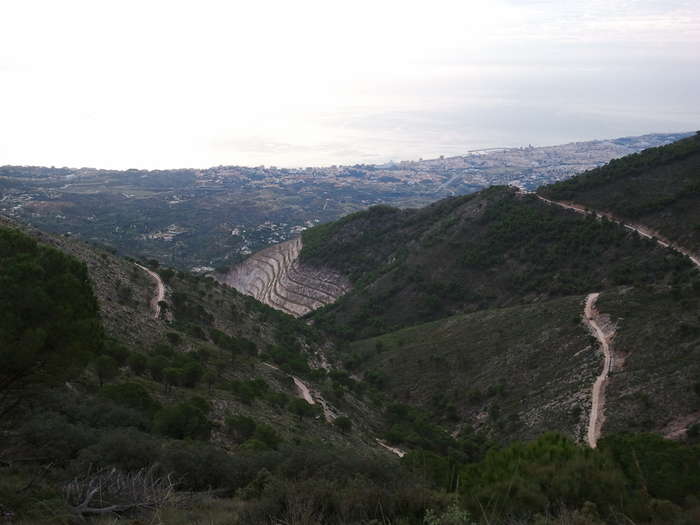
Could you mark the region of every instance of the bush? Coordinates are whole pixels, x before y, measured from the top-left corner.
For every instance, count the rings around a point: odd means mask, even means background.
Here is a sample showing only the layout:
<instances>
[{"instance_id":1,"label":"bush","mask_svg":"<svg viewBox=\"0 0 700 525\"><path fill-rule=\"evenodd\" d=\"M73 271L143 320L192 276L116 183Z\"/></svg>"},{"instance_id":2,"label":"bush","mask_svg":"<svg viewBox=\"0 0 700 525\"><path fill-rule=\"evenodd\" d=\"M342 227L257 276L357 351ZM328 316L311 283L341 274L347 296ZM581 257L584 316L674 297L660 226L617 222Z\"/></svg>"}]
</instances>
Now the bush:
<instances>
[{"instance_id":1,"label":"bush","mask_svg":"<svg viewBox=\"0 0 700 525\"><path fill-rule=\"evenodd\" d=\"M126 382L102 387L100 394L101 396L112 401L116 404L152 415L156 411L161 408L160 403L153 399L147 390L141 384Z\"/></svg>"},{"instance_id":2,"label":"bush","mask_svg":"<svg viewBox=\"0 0 700 525\"><path fill-rule=\"evenodd\" d=\"M347 416L341 416L335 419L334 424L341 432L346 433L350 432L352 426L352 422Z\"/></svg>"},{"instance_id":3,"label":"bush","mask_svg":"<svg viewBox=\"0 0 700 525\"><path fill-rule=\"evenodd\" d=\"M35 455L48 457L51 461L61 464L75 457L81 450L95 442L98 436L96 431L82 424L70 423L65 416L54 413L44 413L38 415L27 422L20 430L20 436L27 445L31 446Z\"/></svg>"},{"instance_id":4,"label":"bush","mask_svg":"<svg viewBox=\"0 0 700 525\"><path fill-rule=\"evenodd\" d=\"M183 366L182 373L181 381L183 386L191 388L195 387L201 379L204 373L203 367L199 363L192 361Z\"/></svg>"},{"instance_id":5,"label":"bush","mask_svg":"<svg viewBox=\"0 0 700 525\"><path fill-rule=\"evenodd\" d=\"M270 425L264 424L258 424L253 435L253 439L255 439L265 444L268 448L276 449L278 445L282 442L282 439L277 433Z\"/></svg>"},{"instance_id":6,"label":"bush","mask_svg":"<svg viewBox=\"0 0 700 525\"><path fill-rule=\"evenodd\" d=\"M150 436L134 429L119 429L103 434L97 443L85 449L74 464L73 469L83 472L90 468L97 468L116 467L125 471L132 471L147 467L159 460L159 449L158 442Z\"/></svg>"},{"instance_id":7,"label":"bush","mask_svg":"<svg viewBox=\"0 0 700 525\"><path fill-rule=\"evenodd\" d=\"M233 438L235 442L242 443L251 438L255 432L256 428L256 422L250 417L242 415L234 415L226 417L225 422L225 427L228 435Z\"/></svg>"},{"instance_id":8,"label":"bush","mask_svg":"<svg viewBox=\"0 0 700 525\"><path fill-rule=\"evenodd\" d=\"M104 336L99 317L99 311L85 264L54 249L43 246L19 231L0 228L0 334L0 420L38 390L36 386L50 386L60 384L78 374L88 362L91 355L101 350Z\"/></svg>"},{"instance_id":9,"label":"bush","mask_svg":"<svg viewBox=\"0 0 700 525\"><path fill-rule=\"evenodd\" d=\"M190 402L186 402L171 406L166 407L157 412L154 419L154 430L159 433L166 436L177 439L183 439L187 438L207 440L209 437L211 425L206 416L201 409Z\"/></svg>"},{"instance_id":10,"label":"bush","mask_svg":"<svg viewBox=\"0 0 700 525\"><path fill-rule=\"evenodd\" d=\"M105 381L109 381L115 378L119 372L118 364L113 358L107 355L102 355L97 357L93 363L94 368L99 380L101 387Z\"/></svg>"},{"instance_id":11,"label":"bush","mask_svg":"<svg viewBox=\"0 0 700 525\"><path fill-rule=\"evenodd\" d=\"M144 374L148 366L148 361L147 357L143 354L138 352L134 352L130 354L127 362L129 367L133 373L140 376Z\"/></svg>"},{"instance_id":12,"label":"bush","mask_svg":"<svg viewBox=\"0 0 700 525\"><path fill-rule=\"evenodd\" d=\"M148 360L148 365L149 371L151 376L153 380L158 382L162 382L164 378L164 371L169 365L168 359L161 355L157 355Z\"/></svg>"}]
</instances>

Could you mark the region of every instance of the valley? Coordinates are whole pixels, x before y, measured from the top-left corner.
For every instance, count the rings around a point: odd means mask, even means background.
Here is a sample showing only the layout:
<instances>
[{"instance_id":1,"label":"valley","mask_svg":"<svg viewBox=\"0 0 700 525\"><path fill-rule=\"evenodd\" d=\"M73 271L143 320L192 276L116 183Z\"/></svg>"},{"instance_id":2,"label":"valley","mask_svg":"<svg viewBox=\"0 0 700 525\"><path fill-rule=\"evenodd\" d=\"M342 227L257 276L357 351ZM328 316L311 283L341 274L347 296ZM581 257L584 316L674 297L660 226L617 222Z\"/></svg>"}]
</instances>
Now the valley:
<instances>
[{"instance_id":1,"label":"valley","mask_svg":"<svg viewBox=\"0 0 700 525\"><path fill-rule=\"evenodd\" d=\"M638 523L661 524L668 512L693 522L698 475L700 414L700 278L694 232L698 200L692 167L700 154L699 135L615 161L567 181L531 190L510 183L444 199L418 209L373 205L330 222L305 224L234 264L191 272L150 256L122 257L104 242L86 243L80 235L50 234L12 218L0 217L0 281L4 288L0 356L8 367L0 373L0 410L5 415L0 453L0 511L47 518L42 490L54 495L52 511L72 520L91 520L90 515L165 516L163 523L221 513L212 523L425 523L433 509L445 516L455 504L483 523L532 523L558 504L557 524L594 506L598 517L584 524L615 523L621 512ZM612 206L598 208L594 198L616 192L629 171L648 195L661 183L675 196L637 213ZM132 481L154 479L151 489L126 493L113 486L98 496L89 489L111 475ZM147 240L177 244L185 229L169 226ZM35 451L43 458L25 463L14 460ZM19 360L18 348L33 348Z\"/></svg>"},{"instance_id":2,"label":"valley","mask_svg":"<svg viewBox=\"0 0 700 525\"><path fill-rule=\"evenodd\" d=\"M625 155L680 139L688 133L646 135L542 147L506 148L467 152L463 156L371 165L294 168L221 166L206 169L136 170L115 171L89 168L47 168L27 166L0 166L0 212L50 232L75 236L87 242L96 243L125 255L152 258L170 266L202 273L228 268L263 248L297 237L304 229L377 204L389 204L402 207L420 207L448 196L470 194L493 185L513 185L532 191L540 185L562 180Z\"/></svg>"}]
</instances>

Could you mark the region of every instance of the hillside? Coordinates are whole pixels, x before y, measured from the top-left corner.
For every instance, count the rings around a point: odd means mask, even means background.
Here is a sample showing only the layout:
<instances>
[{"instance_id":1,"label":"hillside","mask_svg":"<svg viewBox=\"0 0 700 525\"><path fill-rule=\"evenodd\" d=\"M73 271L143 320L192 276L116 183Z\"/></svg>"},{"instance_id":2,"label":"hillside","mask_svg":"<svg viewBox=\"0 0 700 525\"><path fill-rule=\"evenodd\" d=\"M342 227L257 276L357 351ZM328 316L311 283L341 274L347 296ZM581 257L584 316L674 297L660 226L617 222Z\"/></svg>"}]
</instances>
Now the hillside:
<instances>
[{"instance_id":1,"label":"hillside","mask_svg":"<svg viewBox=\"0 0 700 525\"><path fill-rule=\"evenodd\" d=\"M18 390L7 366L0 375L0 411L3 415L0 469L8 484L0 483L0 508L8 502L14 511L28 511L37 496L36 491L14 492L32 479L38 466L22 467L12 458L38 454L55 484L98 482L102 468L118 468L126 478L152 468L158 477L170 473L178 479L178 490L220 489L228 495L254 482L261 469L266 469L271 480L285 481L295 475L294 461L324 469L324 464L342 462L341 472L380 477L401 493L399 478L395 478L396 456L374 440L381 430L381 420L360 391L341 376L329 375L320 365L329 366L324 354L331 346L324 336L305 324L205 278L149 264L165 283L165 298L156 319L150 302L157 289L153 280L139 264L69 238L54 237L3 218L0 233L13 232L20 241L0 239L0 257L26 265L33 246L51 246L47 254L63 254L84 282L87 304L100 313L100 331L73 367L67 359L80 348L76 344L58 338L57 327L48 332L47 349L66 361L60 374L54 371L55 381L41 374ZM17 331L7 303L2 303L3 362L31 365L34 354L23 353L6 335ZM36 516L72 518L83 513L80 493L57 498L55 507ZM18 273L5 265L0 272L2 282L12 274L15 287L28 289L31 273ZM37 290L25 297L26 308L48 319L58 315L28 302L46 292ZM107 493L104 501L90 501L92 507L107 507L128 495ZM66 330L76 338L80 332L66 321ZM42 480L36 490L54 490ZM255 518L257 510L238 510ZM58 310L72 316L71 310L59 305ZM324 474L303 474L323 480ZM55 354L60 344L65 353Z\"/></svg>"},{"instance_id":2,"label":"hillside","mask_svg":"<svg viewBox=\"0 0 700 525\"><path fill-rule=\"evenodd\" d=\"M559 431L579 440L585 433L590 404L590 389L600 364L588 331L581 322L584 296L573 296L536 304L489 310L456 316L408 328L351 344L346 351L346 365L380 390L388 400L422 408L451 432L473 428L495 440L533 438L547 431ZM389 437L400 440L401 434Z\"/></svg>"},{"instance_id":3,"label":"hillside","mask_svg":"<svg viewBox=\"0 0 700 525\"><path fill-rule=\"evenodd\" d=\"M353 290L333 304L316 312L313 317L318 326L344 338L358 339L455 314L540 302L552 298L593 292L619 285L661 284L690 273L693 267L687 259L609 221L582 217L556 206L549 206L534 196L520 193L511 188L493 187L473 195L448 199L418 210L400 210L388 207L375 207L305 231L300 263L330 268L351 279Z\"/></svg>"},{"instance_id":4,"label":"hillside","mask_svg":"<svg viewBox=\"0 0 700 525\"><path fill-rule=\"evenodd\" d=\"M387 400L421 408L434 421L452 432L476 431L495 440L530 439L553 429L584 442L591 409L591 388L603 362L597 343L583 322L585 296L572 296L538 303L454 316L353 343L343 349L344 363L349 369L375 387ZM694 288L700 288L700 277L682 287L618 287L602 293L596 305L605 325L613 330L613 365L605 392L603 434L628 431L653 432L668 436L675 429L677 438L700 419L700 397L696 391L700 368L700 296ZM386 436L392 443L411 445L415 438L400 426Z\"/></svg>"},{"instance_id":5,"label":"hillside","mask_svg":"<svg viewBox=\"0 0 700 525\"><path fill-rule=\"evenodd\" d=\"M299 264L299 254L302 245L301 238L296 238L257 252L238 265L234 266L225 273L216 272L214 276L218 281L258 300L267 305L296 317L302 316L323 306L332 303L349 290L349 282L336 272L323 268L317 268Z\"/></svg>"},{"instance_id":6,"label":"hillside","mask_svg":"<svg viewBox=\"0 0 700 525\"><path fill-rule=\"evenodd\" d=\"M538 193L550 199L573 202L599 211L608 212L631 223L642 224L673 242L696 253L700 252L700 133L671 144L645 150L639 153L611 161L606 165L571 179L540 188Z\"/></svg>"}]
</instances>

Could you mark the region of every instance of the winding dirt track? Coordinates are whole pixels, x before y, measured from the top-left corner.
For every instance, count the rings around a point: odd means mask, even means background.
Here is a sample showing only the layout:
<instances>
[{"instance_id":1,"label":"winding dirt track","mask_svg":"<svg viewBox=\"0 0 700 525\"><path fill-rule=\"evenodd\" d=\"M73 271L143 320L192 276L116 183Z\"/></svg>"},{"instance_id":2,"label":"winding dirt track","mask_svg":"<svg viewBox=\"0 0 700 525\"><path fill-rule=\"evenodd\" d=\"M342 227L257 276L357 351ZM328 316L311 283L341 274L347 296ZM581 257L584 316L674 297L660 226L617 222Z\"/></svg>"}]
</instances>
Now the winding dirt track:
<instances>
[{"instance_id":1,"label":"winding dirt track","mask_svg":"<svg viewBox=\"0 0 700 525\"><path fill-rule=\"evenodd\" d=\"M379 438L375 438L376 442L382 447L386 449L395 454L401 458L405 456L406 452L396 447L393 447L389 445L380 439Z\"/></svg>"},{"instance_id":2,"label":"winding dirt track","mask_svg":"<svg viewBox=\"0 0 700 525\"><path fill-rule=\"evenodd\" d=\"M326 422L332 423L337 417L337 413L323 397L317 392L311 390L305 382L296 376L290 375L299 393L301 398L311 405L319 404L323 411ZM278 371L282 371L277 366L264 362L263 364L268 367Z\"/></svg>"},{"instance_id":3,"label":"winding dirt track","mask_svg":"<svg viewBox=\"0 0 700 525\"><path fill-rule=\"evenodd\" d=\"M612 366L612 353L610 347L611 334L607 336L596 320L598 315L595 309L595 304L600 294L598 293L592 293L587 296L584 312L584 320L593 334L600 343L604 356L604 363L602 371L594 383L592 391L592 401L587 434L587 439L588 443L591 448L596 448L598 440L601 434L604 419L605 395L605 389Z\"/></svg>"},{"instance_id":4,"label":"winding dirt track","mask_svg":"<svg viewBox=\"0 0 700 525\"><path fill-rule=\"evenodd\" d=\"M296 376L292 376L292 378L303 399L309 404L314 405L315 401L309 389L305 383Z\"/></svg>"},{"instance_id":5,"label":"winding dirt track","mask_svg":"<svg viewBox=\"0 0 700 525\"><path fill-rule=\"evenodd\" d=\"M143 266L137 263L136 266L146 272L156 283L156 292L151 300L150 304L152 309L154 313L154 319L159 319L161 309L159 303L165 299L165 287L162 280L158 274Z\"/></svg>"},{"instance_id":6,"label":"winding dirt track","mask_svg":"<svg viewBox=\"0 0 700 525\"><path fill-rule=\"evenodd\" d=\"M683 247L677 245L672 242L658 233L642 225L629 224L610 213L593 210L587 210L584 206L574 203L551 200L531 192L525 192L521 190L522 193L534 194L537 198L546 203L551 204L583 214L593 213L598 218L606 218L632 231L636 232L643 237L654 240L661 246L671 249L688 257L695 266L700 270L700 256Z\"/></svg>"}]
</instances>

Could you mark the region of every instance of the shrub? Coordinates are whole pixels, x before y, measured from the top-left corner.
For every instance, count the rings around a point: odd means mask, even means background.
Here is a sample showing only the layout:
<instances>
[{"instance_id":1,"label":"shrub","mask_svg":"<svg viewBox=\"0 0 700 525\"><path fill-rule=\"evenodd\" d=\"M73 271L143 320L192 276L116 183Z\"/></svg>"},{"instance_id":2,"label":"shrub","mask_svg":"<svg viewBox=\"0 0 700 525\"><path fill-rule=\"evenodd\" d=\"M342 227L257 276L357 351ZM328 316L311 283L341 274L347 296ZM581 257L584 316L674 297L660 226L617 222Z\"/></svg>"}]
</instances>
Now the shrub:
<instances>
[{"instance_id":1,"label":"shrub","mask_svg":"<svg viewBox=\"0 0 700 525\"><path fill-rule=\"evenodd\" d=\"M225 427L228 434L230 436L238 443L242 443L251 438L255 432L256 428L256 422L250 417L242 415L234 415L226 417L225 422Z\"/></svg>"},{"instance_id":2,"label":"shrub","mask_svg":"<svg viewBox=\"0 0 700 525\"><path fill-rule=\"evenodd\" d=\"M138 352L134 352L130 354L127 362L129 367L133 373L140 376L144 374L148 366L148 361L147 357L143 354Z\"/></svg>"},{"instance_id":3,"label":"shrub","mask_svg":"<svg viewBox=\"0 0 700 525\"><path fill-rule=\"evenodd\" d=\"M344 416L340 416L334 420L334 424L341 432L346 433L350 432L352 425L352 421L348 417Z\"/></svg>"},{"instance_id":4,"label":"shrub","mask_svg":"<svg viewBox=\"0 0 700 525\"><path fill-rule=\"evenodd\" d=\"M205 414L196 406L190 402L184 402L172 406L166 407L157 412L154 419L154 430L159 433L166 436L177 439L183 439L187 438L208 440L211 428L211 426Z\"/></svg>"},{"instance_id":5,"label":"shrub","mask_svg":"<svg viewBox=\"0 0 700 525\"><path fill-rule=\"evenodd\" d=\"M127 382L106 386L102 388L100 394L104 398L109 399L119 405L129 408L147 413L152 414L161 407L160 403L153 399L147 390L141 384Z\"/></svg>"},{"instance_id":6,"label":"shrub","mask_svg":"<svg viewBox=\"0 0 700 525\"><path fill-rule=\"evenodd\" d=\"M253 438L265 444L268 448L276 449L278 445L282 442L282 439L277 433L270 425L264 424L257 424L255 431L253 435Z\"/></svg>"},{"instance_id":7,"label":"shrub","mask_svg":"<svg viewBox=\"0 0 700 525\"><path fill-rule=\"evenodd\" d=\"M102 355L97 357L93 363L94 368L99 380L101 387L105 381L109 381L113 379L118 375L119 371L117 362L111 357L107 355Z\"/></svg>"},{"instance_id":8,"label":"shrub","mask_svg":"<svg viewBox=\"0 0 700 525\"><path fill-rule=\"evenodd\" d=\"M159 449L158 442L150 436L134 429L118 429L103 434L98 442L82 451L72 469L83 472L89 468L117 467L125 471L132 471L147 467L159 460Z\"/></svg>"}]
</instances>

